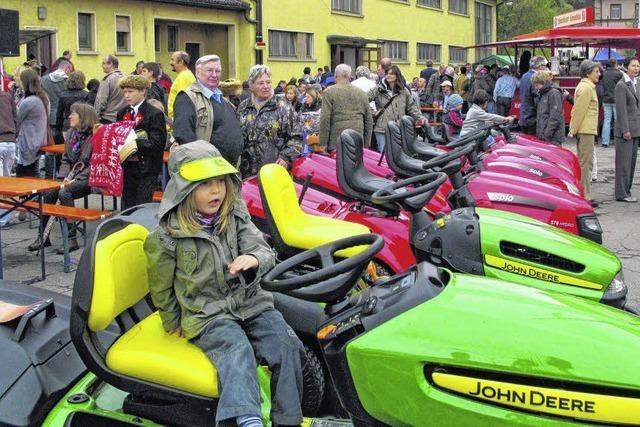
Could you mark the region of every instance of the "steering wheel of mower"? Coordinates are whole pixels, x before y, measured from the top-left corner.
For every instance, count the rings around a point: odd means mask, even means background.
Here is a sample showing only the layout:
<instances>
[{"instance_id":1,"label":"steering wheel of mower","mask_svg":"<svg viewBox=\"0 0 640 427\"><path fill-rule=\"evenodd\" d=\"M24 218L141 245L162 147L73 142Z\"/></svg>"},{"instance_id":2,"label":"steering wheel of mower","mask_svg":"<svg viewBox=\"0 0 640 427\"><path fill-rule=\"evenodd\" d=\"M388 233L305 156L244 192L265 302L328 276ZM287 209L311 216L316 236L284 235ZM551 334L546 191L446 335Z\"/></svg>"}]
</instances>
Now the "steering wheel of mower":
<instances>
[{"instance_id":1,"label":"steering wheel of mower","mask_svg":"<svg viewBox=\"0 0 640 427\"><path fill-rule=\"evenodd\" d=\"M308 250L287 259L273 268L263 277L261 285L263 289L274 292L281 292L307 301L331 303L342 300L354 286L373 256L383 248L384 242L383 238L376 234L363 234L342 239ZM365 245L369 245L356 255L336 261L334 257L336 252L350 248ZM321 265L319 269L299 275L295 270L301 270L319 260Z\"/></svg>"},{"instance_id":2,"label":"steering wheel of mower","mask_svg":"<svg viewBox=\"0 0 640 427\"><path fill-rule=\"evenodd\" d=\"M466 142L466 144L458 147L451 151L447 153L442 154L430 160L423 162L422 167L426 170L445 165L452 161L456 160L461 157L467 155L473 151L476 147L475 141L471 140Z\"/></svg>"},{"instance_id":3,"label":"steering wheel of mower","mask_svg":"<svg viewBox=\"0 0 640 427\"><path fill-rule=\"evenodd\" d=\"M379 204L384 204L396 202L401 203L407 209L411 211L421 210L428 201L432 198L436 191L447 179L447 175L442 172L430 172L425 174L420 175L396 182L377 191L371 196L374 203ZM406 189L410 184L414 188Z\"/></svg>"},{"instance_id":4,"label":"steering wheel of mower","mask_svg":"<svg viewBox=\"0 0 640 427\"><path fill-rule=\"evenodd\" d=\"M492 126L485 126L477 130L445 145L448 148L457 148L468 144L474 141L474 146L476 146L478 142L484 140L490 133Z\"/></svg>"}]
</instances>

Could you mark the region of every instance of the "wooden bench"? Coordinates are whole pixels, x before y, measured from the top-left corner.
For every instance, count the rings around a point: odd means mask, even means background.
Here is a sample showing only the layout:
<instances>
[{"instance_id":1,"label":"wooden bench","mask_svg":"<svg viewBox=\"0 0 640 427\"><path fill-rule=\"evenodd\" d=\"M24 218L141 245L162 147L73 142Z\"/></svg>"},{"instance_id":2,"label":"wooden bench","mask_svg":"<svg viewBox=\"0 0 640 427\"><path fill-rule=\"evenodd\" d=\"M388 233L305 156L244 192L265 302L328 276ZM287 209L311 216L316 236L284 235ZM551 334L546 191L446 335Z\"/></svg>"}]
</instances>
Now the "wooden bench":
<instances>
[{"instance_id":1,"label":"wooden bench","mask_svg":"<svg viewBox=\"0 0 640 427\"><path fill-rule=\"evenodd\" d=\"M112 215L112 211L108 211L93 209L64 206L57 204L51 204L43 203L42 208L42 215L50 217L59 221L63 240L64 258L64 273L72 272L69 250L68 231L67 221L79 221L83 227L79 228L83 238L83 245L86 245L86 221L96 221L104 219ZM32 201L24 203L24 208L15 209L21 211L38 211L39 207L37 202ZM0 204L0 208L10 208L9 205Z\"/></svg>"}]
</instances>

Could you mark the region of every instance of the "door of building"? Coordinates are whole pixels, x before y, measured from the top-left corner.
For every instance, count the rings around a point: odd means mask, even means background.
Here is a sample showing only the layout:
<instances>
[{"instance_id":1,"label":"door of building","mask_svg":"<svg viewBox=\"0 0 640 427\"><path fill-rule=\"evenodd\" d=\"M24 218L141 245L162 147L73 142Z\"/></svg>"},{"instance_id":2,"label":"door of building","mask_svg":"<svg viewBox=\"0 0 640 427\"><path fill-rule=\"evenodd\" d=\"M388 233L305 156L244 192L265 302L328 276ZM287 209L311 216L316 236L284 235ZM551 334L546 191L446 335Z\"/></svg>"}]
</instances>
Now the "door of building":
<instances>
[{"instance_id":1,"label":"door of building","mask_svg":"<svg viewBox=\"0 0 640 427\"><path fill-rule=\"evenodd\" d=\"M380 48L360 48L358 51L359 58L358 59L358 65L363 65L367 67L372 72L376 72L379 60L381 57L381 52Z\"/></svg>"},{"instance_id":2,"label":"door of building","mask_svg":"<svg viewBox=\"0 0 640 427\"><path fill-rule=\"evenodd\" d=\"M54 46L54 40L55 34L50 34L45 36L32 40L27 43L26 54L27 52L27 61L33 57L41 64L45 67L43 70L48 71L55 60L55 54L53 50Z\"/></svg>"},{"instance_id":3,"label":"door of building","mask_svg":"<svg viewBox=\"0 0 640 427\"><path fill-rule=\"evenodd\" d=\"M185 51L190 55L191 59L190 69L195 75L195 63L200 56L200 43L192 43L188 42L186 43L185 44Z\"/></svg>"}]
</instances>

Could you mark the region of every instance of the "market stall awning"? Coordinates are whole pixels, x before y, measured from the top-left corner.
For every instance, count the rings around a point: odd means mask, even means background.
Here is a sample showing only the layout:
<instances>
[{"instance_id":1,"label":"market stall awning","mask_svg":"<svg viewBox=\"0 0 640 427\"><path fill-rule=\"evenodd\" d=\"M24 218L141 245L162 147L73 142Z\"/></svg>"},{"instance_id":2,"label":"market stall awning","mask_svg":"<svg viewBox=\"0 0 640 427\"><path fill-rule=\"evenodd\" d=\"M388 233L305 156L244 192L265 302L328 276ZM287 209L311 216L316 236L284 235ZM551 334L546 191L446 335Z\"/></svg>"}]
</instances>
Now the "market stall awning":
<instances>
[{"instance_id":1,"label":"market stall awning","mask_svg":"<svg viewBox=\"0 0 640 427\"><path fill-rule=\"evenodd\" d=\"M477 62L480 64L490 66L496 64L501 67L514 64L513 58L507 55L491 55Z\"/></svg>"},{"instance_id":2,"label":"market stall awning","mask_svg":"<svg viewBox=\"0 0 640 427\"><path fill-rule=\"evenodd\" d=\"M19 44L26 44L30 42L49 35L56 33L56 30L50 29L19 29Z\"/></svg>"},{"instance_id":3,"label":"market stall awning","mask_svg":"<svg viewBox=\"0 0 640 427\"><path fill-rule=\"evenodd\" d=\"M511 40L476 45L466 47L470 48L512 47L517 45L519 47L553 47L558 48L582 46L580 45L588 44L593 47L603 47L630 48L635 49L640 43L640 28L600 27L589 26L587 27L567 27L542 30L516 36Z\"/></svg>"}]
</instances>

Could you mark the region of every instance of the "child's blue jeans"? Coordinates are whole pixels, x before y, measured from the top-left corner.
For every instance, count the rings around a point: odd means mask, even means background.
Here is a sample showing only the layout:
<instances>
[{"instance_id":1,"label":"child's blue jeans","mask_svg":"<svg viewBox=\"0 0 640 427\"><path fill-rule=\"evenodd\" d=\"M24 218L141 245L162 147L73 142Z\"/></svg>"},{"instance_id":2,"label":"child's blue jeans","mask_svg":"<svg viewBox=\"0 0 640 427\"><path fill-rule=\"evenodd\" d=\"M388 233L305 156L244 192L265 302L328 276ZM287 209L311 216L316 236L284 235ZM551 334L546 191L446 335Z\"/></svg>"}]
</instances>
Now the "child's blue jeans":
<instances>
[{"instance_id":1,"label":"child's blue jeans","mask_svg":"<svg viewBox=\"0 0 640 427\"><path fill-rule=\"evenodd\" d=\"M301 403L303 382L302 377L301 359L304 351L302 344L278 311L271 309L243 322L227 319L217 319L210 322L199 336L191 342L203 350L215 365L218 374L219 396L216 417L217 423L244 415L261 416L260 393L256 370L256 360L266 362L271 373L271 392L272 400L271 421L277 424L298 425L302 423Z\"/></svg>"}]
</instances>

